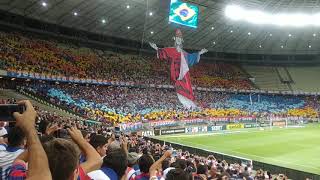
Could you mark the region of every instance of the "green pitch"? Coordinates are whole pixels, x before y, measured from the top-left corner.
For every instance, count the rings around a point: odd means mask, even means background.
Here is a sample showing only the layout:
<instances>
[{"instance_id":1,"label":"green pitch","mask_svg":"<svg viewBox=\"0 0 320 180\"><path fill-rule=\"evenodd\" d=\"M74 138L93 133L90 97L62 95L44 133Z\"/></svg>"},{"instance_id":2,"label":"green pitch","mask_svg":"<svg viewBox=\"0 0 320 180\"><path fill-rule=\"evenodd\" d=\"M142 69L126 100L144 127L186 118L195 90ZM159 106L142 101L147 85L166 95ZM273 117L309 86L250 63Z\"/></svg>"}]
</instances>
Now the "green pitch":
<instances>
[{"instance_id":1,"label":"green pitch","mask_svg":"<svg viewBox=\"0 0 320 180\"><path fill-rule=\"evenodd\" d=\"M242 129L240 133L226 134L211 134L189 135L183 135L161 136L159 139L163 140L205 149L250 159L281 166L317 174L320 174L320 129L319 125L311 125L301 128L288 128L268 130L248 129Z\"/></svg>"}]
</instances>

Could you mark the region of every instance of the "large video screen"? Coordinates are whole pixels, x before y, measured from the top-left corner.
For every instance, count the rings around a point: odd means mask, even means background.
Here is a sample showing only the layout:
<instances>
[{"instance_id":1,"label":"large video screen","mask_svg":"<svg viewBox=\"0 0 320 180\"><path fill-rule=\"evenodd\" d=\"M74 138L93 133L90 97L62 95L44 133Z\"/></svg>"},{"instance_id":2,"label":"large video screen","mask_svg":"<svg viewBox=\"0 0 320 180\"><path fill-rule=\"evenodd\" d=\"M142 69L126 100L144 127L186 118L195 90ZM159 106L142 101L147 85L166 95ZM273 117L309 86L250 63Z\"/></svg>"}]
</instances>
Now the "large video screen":
<instances>
[{"instance_id":1,"label":"large video screen","mask_svg":"<svg viewBox=\"0 0 320 180\"><path fill-rule=\"evenodd\" d=\"M171 0L170 11L169 17L169 21L175 23L190 27L195 28L197 28L198 24L198 16L199 10L198 6L187 3L181 2L178 0Z\"/></svg>"}]
</instances>

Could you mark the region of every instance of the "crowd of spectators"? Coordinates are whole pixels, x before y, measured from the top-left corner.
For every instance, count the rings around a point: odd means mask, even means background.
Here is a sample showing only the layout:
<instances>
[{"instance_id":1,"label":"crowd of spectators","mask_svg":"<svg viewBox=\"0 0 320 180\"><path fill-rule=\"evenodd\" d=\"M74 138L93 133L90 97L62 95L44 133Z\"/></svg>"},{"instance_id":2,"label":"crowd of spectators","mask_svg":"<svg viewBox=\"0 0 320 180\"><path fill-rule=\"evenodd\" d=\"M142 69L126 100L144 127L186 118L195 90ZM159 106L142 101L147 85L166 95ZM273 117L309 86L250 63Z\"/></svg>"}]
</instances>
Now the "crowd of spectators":
<instances>
[{"instance_id":1,"label":"crowd of spectators","mask_svg":"<svg viewBox=\"0 0 320 180\"><path fill-rule=\"evenodd\" d=\"M106 52L99 50L81 47L71 44L65 44L57 42L53 40L45 40L29 36L25 36L17 34L0 32L0 68L10 71L17 72L21 72L34 73L47 76L59 76L83 78L101 79L111 81L133 82L139 84L170 84L169 71L169 66L165 62L161 62L154 57L142 57L134 55L119 54L111 52ZM252 87L250 82L237 66L228 64L218 64L201 62L191 69L191 78L193 85L201 87L209 87L233 89L251 89Z\"/></svg>"},{"instance_id":2,"label":"crowd of spectators","mask_svg":"<svg viewBox=\"0 0 320 180\"><path fill-rule=\"evenodd\" d=\"M169 180L191 180L195 179L200 180L235 180L239 179L254 180L264 180L269 179L284 180L288 178L284 175L272 175L271 172L260 170L255 171L253 166L249 163L245 164L230 163L222 159L217 159L212 155L205 157L201 156L177 149L172 148L171 145L159 144L154 143L147 139L139 136L135 133L124 134L113 131L105 135L95 131L90 132L84 127L77 123L67 127L59 128L54 128L50 125L46 126L47 131L43 133L35 128L37 113L29 101L21 101L18 103L26 106L26 111L22 113L13 113L16 120L15 126L7 127L2 124L1 128L8 128L8 134L1 135L0 156L0 165L2 169L1 175L2 179L17 180L27 179L58 180L83 179L104 180L154 180L158 179ZM66 132L66 137L58 136L56 132L62 129Z\"/></svg>"},{"instance_id":3,"label":"crowd of spectators","mask_svg":"<svg viewBox=\"0 0 320 180\"><path fill-rule=\"evenodd\" d=\"M14 99L0 99L0 104L10 104L21 103L27 108L22 114L14 112L15 124L0 122L0 179L19 180L25 179L84 180L88 179L99 180L153 180L157 179L170 180L224 180L233 179L260 180L271 179L284 180L288 178L284 175L273 175L268 171L259 170L255 171L251 164L230 163L222 159L217 159L212 155L205 157L174 148L167 144L157 144L133 132L127 134L115 131L111 126L119 123L132 122L144 122L156 120L177 120L197 118L254 116L290 116L314 118L319 116L319 98L295 96L234 94L223 92L215 92L195 91L198 108L186 109L180 105L174 89L85 85L63 83L59 84L38 81L34 83L28 82L18 84L22 89L48 100L52 103L66 108L75 112L85 118L103 122L90 124L75 117L64 117L54 112L50 112L33 106L29 101L18 102ZM23 72L48 76L87 78L114 81L132 82L136 84L150 84L165 85L170 84L169 65L152 57L143 57L135 55L107 52L66 43L13 33L0 32L0 69L15 72ZM251 83L236 65L217 63L209 63L201 62L190 70L191 78L193 85L200 87L235 89L253 89ZM8 87L8 84L0 84L0 88Z\"/></svg>"},{"instance_id":4,"label":"crowd of spectators","mask_svg":"<svg viewBox=\"0 0 320 180\"><path fill-rule=\"evenodd\" d=\"M261 95L239 94L220 92L195 91L195 95L197 100L198 108L190 109L185 109L179 102L173 89L123 87L109 86L66 84L51 84L43 82L44 83L27 83L22 87L26 90L32 92L47 99L53 103L63 106L80 114L86 118L102 122L115 123L132 122L156 120L167 120L172 119L177 120L195 118L226 117L257 116L290 116L312 118L318 118L318 111L316 106L320 107L316 98L313 99L309 97L297 96L271 95Z\"/></svg>"}]
</instances>

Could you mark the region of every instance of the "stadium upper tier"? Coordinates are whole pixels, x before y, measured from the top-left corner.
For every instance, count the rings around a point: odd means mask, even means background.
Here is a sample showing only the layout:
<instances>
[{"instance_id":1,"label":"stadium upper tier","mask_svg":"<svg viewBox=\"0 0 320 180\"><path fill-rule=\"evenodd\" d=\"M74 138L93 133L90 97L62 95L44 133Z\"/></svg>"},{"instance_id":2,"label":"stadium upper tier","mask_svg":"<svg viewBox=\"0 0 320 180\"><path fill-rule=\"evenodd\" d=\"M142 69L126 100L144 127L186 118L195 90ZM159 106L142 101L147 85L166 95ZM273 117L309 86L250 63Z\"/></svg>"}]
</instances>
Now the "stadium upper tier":
<instances>
[{"instance_id":1,"label":"stadium upper tier","mask_svg":"<svg viewBox=\"0 0 320 180\"><path fill-rule=\"evenodd\" d=\"M319 101L313 97L291 96L265 95L257 95L239 94L217 93L197 91L195 93L199 108L190 110L184 109L177 100L175 91L168 89L154 89L102 86L84 86L72 84L62 84L32 83L23 87L49 100L53 103L64 106L80 114L84 117L100 121L115 122L130 122L137 121L178 119L202 118L221 117L262 116L293 116L314 118L318 117Z\"/></svg>"},{"instance_id":2,"label":"stadium upper tier","mask_svg":"<svg viewBox=\"0 0 320 180\"><path fill-rule=\"evenodd\" d=\"M309 66L287 67L283 66L279 67L256 66L246 65L242 67L247 71L254 80L255 85L260 89L265 90L275 90L286 91L309 92L319 92L320 90L319 75L320 77L320 66L315 66L311 67Z\"/></svg>"},{"instance_id":3,"label":"stadium upper tier","mask_svg":"<svg viewBox=\"0 0 320 180\"><path fill-rule=\"evenodd\" d=\"M49 74L59 76L70 76L80 78L85 78L102 79L112 81L120 81L150 84L170 84L169 75L169 65L156 59L156 52L154 58L120 54L101 51L101 50L79 47L73 44L66 44L59 43L53 40L48 40L40 39L14 34L0 33L0 68L10 71L18 71L45 74ZM191 69L191 77L193 85L204 87L230 88L237 89L252 89L251 83L241 70L237 66L226 64L200 63Z\"/></svg>"}]
</instances>

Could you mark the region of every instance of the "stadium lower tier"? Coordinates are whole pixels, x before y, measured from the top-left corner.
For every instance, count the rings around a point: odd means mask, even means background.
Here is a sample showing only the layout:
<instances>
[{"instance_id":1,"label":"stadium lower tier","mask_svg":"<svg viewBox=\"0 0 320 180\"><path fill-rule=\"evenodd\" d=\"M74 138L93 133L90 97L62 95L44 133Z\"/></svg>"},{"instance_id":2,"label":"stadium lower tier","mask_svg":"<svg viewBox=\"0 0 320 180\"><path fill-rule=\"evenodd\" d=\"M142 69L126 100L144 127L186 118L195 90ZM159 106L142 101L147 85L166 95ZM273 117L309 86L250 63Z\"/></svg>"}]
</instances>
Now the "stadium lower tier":
<instances>
[{"instance_id":1,"label":"stadium lower tier","mask_svg":"<svg viewBox=\"0 0 320 180\"><path fill-rule=\"evenodd\" d=\"M197 118L228 117L254 116L258 117L289 116L316 118L319 116L319 101L316 97L302 96L266 95L234 94L222 92L212 92L196 91L195 94L198 108L194 109L185 109L179 102L174 90L170 89L143 88L88 85L87 86L76 84L55 84L43 82L35 82L33 83L26 83L21 86L24 89L48 100L52 103L65 107L75 112L88 119L103 122L116 123L137 122L141 122L156 120L177 120Z\"/></svg>"},{"instance_id":2,"label":"stadium lower tier","mask_svg":"<svg viewBox=\"0 0 320 180\"><path fill-rule=\"evenodd\" d=\"M164 140L168 143L158 143L159 140L141 136L139 135L148 136L144 131L122 134L128 137L129 156L141 154L141 158L136 158L140 160L144 158L142 153L147 151L150 152L147 156L151 158L150 155L157 161L167 149L173 149L176 162L182 163L186 163L188 171L193 171L192 176L197 177L199 173L196 169L206 168L213 174L207 176L219 178L224 177L230 177L235 178L235 171L229 171L232 169L237 169L236 177L240 178L245 176L244 172L253 179L258 179L265 178L266 173L269 178L283 177L282 173L288 173L289 177L297 178L296 174L302 177L318 177L314 174L297 172L292 169L290 174L285 168L282 168L281 175L276 175L280 171L267 168L264 171L256 166L256 162L242 157L228 156L216 153L214 147L218 146L225 147L230 147L220 152L228 152L236 148L240 147L248 149L248 145L251 147L257 146L257 138L269 139L273 137L278 137L280 131L283 138L277 138L278 141L287 142L285 138L292 138L297 144L297 140L293 137L300 137L299 142L303 144L306 140L305 135L309 135L309 142L318 143L315 137L311 135L318 134L311 131L314 129L304 128L306 134L299 134L299 136L292 136L292 134L285 134L290 130L284 130L257 132L248 139L248 133L255 133L253 131L220 136L214 135L191 135L179 135L178 141L176 135L170 136L162 136L158 138ZM60 116L54 111L45 111L35 106L37 114L37 132L42 139L49 143L56 139L71 138L66 132L65 127L74 126L81 130L85 137L90 139L89 143L93 144L102 139L105 140L111 139L107 147L114 150L120 148L111 136L113 128L102 125L92 124L88 124L84 121L73 118L68 118ZM14 128L8 126L8 123L2 123L0 127L8 130L7 136L11 137L18 133ZM271 161L267 158L263 161L267 163L272 163L276 165L283 165L300 169L299 166L292 166L290 161L283 163ZM318 169L317 161L310 161L306 167L312 166L308 170L307 168L301 169L310 172ZM9 168L8 174L4 173L0 175L5 179L16 177L14 168ZM12 98L8 99L0 99L0 104L13 104L21 99L17 99ZM313 158L314 154L310 154L309 152L317 153L315 149L308 149L308 156L297 156L305 162L306 158ZM269 141L268 147L275 151L269 152L275 154L278 152L287 152L287 149L274 150L272 147L278 144L270 144L273 142ZM187 147L194 145L200 148L208 148L214 151L204 153L198 149L191 147ZM236 142L245 140L248 144L239 145L235 147ZM179 142L186 145L176 147L175 143L170 144L167 142ZM274 136L269 137L263 136L263 133L270 133L274 133ZM201 166L196 166L191 162L196 161L202 162ZM293 156L298 153L293 154L289 154L285 157ZM259 152L264 153L262 146ZM298 149L303 152L305 149L301 150L301 144ZM64 149L63 146L59 146L58 149ZM5 159L9 156L3 156L2 159ZM2 142L1 146L7 146ZM65 151L55 155L66 153ZM145 164L136 167L141 168ZM290 145L291 148L297 145ZM246 154L246 156L250 157L250 154ZM100 138L95 138L96 135ZM138 168L137 172L141 171ZM257 153L257 150L253 154Z\"/></svg>"}]
</instances>

